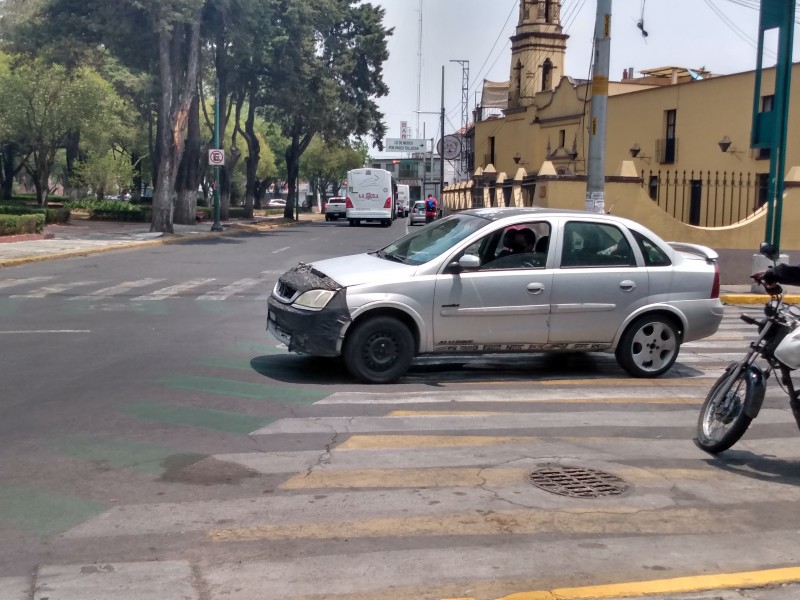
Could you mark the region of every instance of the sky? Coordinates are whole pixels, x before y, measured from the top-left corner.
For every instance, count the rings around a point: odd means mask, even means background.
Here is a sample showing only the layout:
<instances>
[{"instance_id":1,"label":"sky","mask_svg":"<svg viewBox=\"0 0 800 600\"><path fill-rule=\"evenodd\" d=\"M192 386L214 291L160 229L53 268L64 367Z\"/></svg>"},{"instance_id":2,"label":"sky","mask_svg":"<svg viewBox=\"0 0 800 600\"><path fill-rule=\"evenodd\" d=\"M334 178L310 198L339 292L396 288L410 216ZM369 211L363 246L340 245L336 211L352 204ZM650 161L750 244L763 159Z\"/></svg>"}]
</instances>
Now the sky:
<instances>
[{"instance_id":1,"label":"sky","mask_svg":"<svg viewBox=\"0 0 800 600\"><path fill-rule=\"evenodd\" d=\"M442 67L445 67L444 101L446 116L445 127L448 134L461 128L462 66L450 60L469 60L469 118L483 80L504 81L509 80L510 60L510 36L514 34L519 14L519 0L422 0L422 61L421 78L418 70L420 14L420 0L370 0L385 9L384 25L395 28L388 42L390 55L384 66L384 79L391 91L388 96L377 100L387 125L387 138L400 138L400 121L407 121L413 137L417 135L418 82L420 82L419 107L419 116L419 137L438 138L442 90ZM612 80L620 80L624 69L632 67L635 72L667 65L698 69L702 67L716 74L727 74L755 69L759 0L613 0L609 73ZM562 26L568 35L565 73L577 79L589 79L597 4L596 0L562 0ZM800 56L797 30L793 61ZM636 25L641 18L647 38ZM373 149L372 156L391 156Z\"/></svg>"}]
</instances>

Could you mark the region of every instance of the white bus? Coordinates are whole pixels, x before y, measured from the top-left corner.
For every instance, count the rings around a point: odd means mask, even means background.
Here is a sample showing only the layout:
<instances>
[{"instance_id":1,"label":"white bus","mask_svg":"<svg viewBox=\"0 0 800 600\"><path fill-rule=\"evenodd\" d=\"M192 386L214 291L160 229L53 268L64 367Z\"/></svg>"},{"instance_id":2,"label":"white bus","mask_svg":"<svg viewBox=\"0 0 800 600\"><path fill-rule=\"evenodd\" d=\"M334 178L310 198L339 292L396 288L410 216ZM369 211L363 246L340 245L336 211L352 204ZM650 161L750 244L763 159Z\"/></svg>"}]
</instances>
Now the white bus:
<instances>
[{"instance_id":1,"label":"white bus","mask_svg":"<svg viewBox=\"0 0 800 600\"><path fill-rule=\"evenodd\" d=\"M410 210L410 196L409 185L405 184L397 184L397 191L396 201L397 209L397 216L402 217L407 217Z\"/></svg>"},{"instance_id":2,"label":"white bus","mask_svg":"<svg viewBox=\"0 0 800 600\"><path fill-rule=\"evenodd\" d=\"M351 226L358 226L362 221L375 220L380 221L383 226L390 226L396 215L395 208L396 186L391 174L387 170L375 169L356 169L348 172L347 181L346 216Z\"/></svg>"}]
</instances>

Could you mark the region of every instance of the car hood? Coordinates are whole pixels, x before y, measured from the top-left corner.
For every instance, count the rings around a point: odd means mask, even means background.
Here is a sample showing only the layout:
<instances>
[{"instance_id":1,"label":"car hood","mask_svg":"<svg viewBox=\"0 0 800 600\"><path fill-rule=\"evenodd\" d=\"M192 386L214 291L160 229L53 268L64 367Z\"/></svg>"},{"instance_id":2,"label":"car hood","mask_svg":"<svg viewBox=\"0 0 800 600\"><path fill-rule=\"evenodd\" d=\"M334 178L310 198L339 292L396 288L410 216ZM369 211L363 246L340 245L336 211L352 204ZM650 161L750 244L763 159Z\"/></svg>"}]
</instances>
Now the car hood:
<instances>
[{"instance_id":1,"label":"car hood","mask_svg":"<svg viewBox=\"0 0 800 600\"><path fill-rule=\"evenodd\" d=\"M416 271L417 267L386 260L370 254L363 253L322 260L311 263L313 268L334 280L343 287L347 287L367 283L372 283L400 278L411 275Z\"/></svg>"}]
</instances>

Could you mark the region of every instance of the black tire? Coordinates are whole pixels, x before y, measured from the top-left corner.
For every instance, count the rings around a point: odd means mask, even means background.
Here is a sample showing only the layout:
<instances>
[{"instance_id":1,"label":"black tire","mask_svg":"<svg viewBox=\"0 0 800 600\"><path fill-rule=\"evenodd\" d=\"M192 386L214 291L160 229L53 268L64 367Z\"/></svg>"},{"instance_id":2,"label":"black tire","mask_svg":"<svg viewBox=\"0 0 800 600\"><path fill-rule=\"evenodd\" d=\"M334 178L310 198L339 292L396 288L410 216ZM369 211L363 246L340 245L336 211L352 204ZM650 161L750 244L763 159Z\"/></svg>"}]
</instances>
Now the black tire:
<instances>
[{"instance_id":1,"label":"black tire","mask_svg":"<svg viewBox=\"0 0 800 600\"><path fill-rule=\"evenodd\" d=\"M349 226L353 227L356 226L356 222L355 219L349 219Z\"/></svg>"},{"instance_id":2,"label":"black tire","mask_svg":"<svg viewBox=\"0 0 800 600\"><path fill-rule=\"evenodd\" d=\"M732 446L744 435L752 420L744 411L748 395L747 376L747 369L740 369L735 373L726 372L714 384L706 397L702 406L698 420L695 444L704 451L714 454L727 450ZM727 394L722 394L721 389L733 376L734 380Z\"/></svg>"},{"instance_id":3,"label":"black tire","mask_svg":"<svg viewBox=\"0 0 800 600\"><path fill-rule=\"evenodd\" d=\"M383 227L390 227L392 223L392 219L385 219L387 220L383 220L381 223Z\"/></svg>"},{"instance_id":4,"label":"black tire","mask_svg":"<svg viewBox=\"0 0 800 600\"><path fill-rule=\"evenodd\" d=\"M621 338L615 353L618 363L631 375L635 377L657 377L669 370L674 363L679 353L681 341L678 330L672 320L662 315L645 315L633 321L628 327Z\"/></svg>"},{"instance_id":5,"label":"black tire","mask_svg":"<svg viewBox=\"0 0 800 600\"><path fill-rule=\"evenodd\" d=\"M353 331L349 333L345 341L343 356L347 367L351 374L367 383L391 383L405 374L415 353L413 336L406 325L392 317L381 316L368 319L356 325Z\"/></svg>"},{"instance_id":6,"label":"black tire","mask_svg":"<svg viewBox=\"0 0 800 600\"><path fill-rule=\"evenodd\" d=\"M330 216L326 214L325 217L325 221L327 222L331 220Z\"/></svg>"}]
</instances>

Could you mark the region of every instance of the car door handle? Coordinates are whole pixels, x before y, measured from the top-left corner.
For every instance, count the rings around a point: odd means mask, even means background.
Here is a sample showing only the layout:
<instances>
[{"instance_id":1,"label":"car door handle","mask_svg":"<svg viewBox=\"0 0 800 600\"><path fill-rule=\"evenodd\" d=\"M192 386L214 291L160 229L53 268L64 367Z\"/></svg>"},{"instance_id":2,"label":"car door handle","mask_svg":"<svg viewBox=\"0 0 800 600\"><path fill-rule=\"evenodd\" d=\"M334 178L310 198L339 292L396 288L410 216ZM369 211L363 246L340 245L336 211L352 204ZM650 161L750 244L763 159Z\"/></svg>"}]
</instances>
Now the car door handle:
<instances>
[{"instance_id":1,"label":"car door handle","mask_svg":"<svg viewBox=\"0 0 800 600\"><path fill-rule=\"evenodd\" d=\"M629 292L635 290L636 286L635 282L631 280L623 280L625 281L620 282L619 286L622 291Z\"/></svg>"},{"instance_id":2,"label":"car door handle","mask_svg":"<svg viewBox=\"0 0 800 600\"><path fill-rule=\"evenodd\" d=\"M531 283L526 286L529 293L534 294L538 294L545 290L545 286L540 283Z\"/></svg>"}]
</instances>

